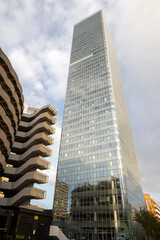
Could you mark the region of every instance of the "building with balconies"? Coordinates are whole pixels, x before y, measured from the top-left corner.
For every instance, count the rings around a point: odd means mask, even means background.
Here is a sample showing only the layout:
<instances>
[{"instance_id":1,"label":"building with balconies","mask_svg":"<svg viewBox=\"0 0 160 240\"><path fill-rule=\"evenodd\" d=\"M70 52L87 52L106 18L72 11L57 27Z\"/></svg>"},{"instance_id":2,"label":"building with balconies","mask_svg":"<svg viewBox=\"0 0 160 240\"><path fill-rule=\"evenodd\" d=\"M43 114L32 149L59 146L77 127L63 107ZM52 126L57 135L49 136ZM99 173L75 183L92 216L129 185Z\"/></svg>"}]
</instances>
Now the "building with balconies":
<instances>
[{"instance_id":1,"label":"building with balconies","mask_svg":"<svg viewBox=\"0 0 160 240\"><path fill-rule=\"evenodd\" d=\"M5 169L6 163L10 153L11 147L14 141L15 135L16 134L23 110L23 106L24 98L22 92L22 88L19 82L18 77L11 64L9 60L0 47L0 179Z\"/></svg>"},{"instance_id":2,"label":"building with balconies","mask_svg":"<svg viewBox=\"0 0 160 240\"><path fill-rule=\"evenodd\" d=\"M23 108L24 98L22 92L22 88L9 60L2 50L0 48L0 239L32 239L39 240L48 239L50 225L52 220L52 210L46 210L30 204L31 199L44 199L46 196L46 191L35 187L34 183L42 184L48 182L48 176L40 171L45 170L50 168L50 162L45 159L47 157L52 155L52 150L47 146L54 143L54 139L50 135L55 134L55 129L52 125L58 122L54 116L57 115L57 111L50 105L45 106L40 109L29 107L27 113L23 113ZM54 232L53 227L50 236L54 236L58 231Z\"/></svg>"},{"instance_id":3,"label":"building with balconies","mask_svg":"<svg viewBox=\"0 0 160 240\"><path fill-rule=\"evenodd\" d=\"M37 210L44 210L31 205L30 202L31 199L45 199L46 195L46 191L38 188L34 187L34 183L42 184L44 183L48 183L48 176L40 171L38 170L44 170L50 168L50 162L44 158L48 157L52 155L52 150L47 146L54 143L54 139L50 135L55 134L55 129L52 125L57 122L55 115L57 115L57 112L50 104L39 109L29 107L27 113L23 113L15 137L15 140L12 146L10 155L7 160L7 165L5 170L3 174L3 180L0 184L0 190L4 196L3 198L0 198L0 206L7 207L16 207L32 209Z\"/></svg>"},{"instance_id":4,"label":"building with balconies","mask_svg":"<svg viewBox=\"0 0 160 240\"><path fill-rule=\"evenodd\" d=\"M153 213L155 217L157 217L160 221L160 206L151 198L149 194L144 194L144 197L147 211L149 211Z\"/></svg>"}]
</instances>

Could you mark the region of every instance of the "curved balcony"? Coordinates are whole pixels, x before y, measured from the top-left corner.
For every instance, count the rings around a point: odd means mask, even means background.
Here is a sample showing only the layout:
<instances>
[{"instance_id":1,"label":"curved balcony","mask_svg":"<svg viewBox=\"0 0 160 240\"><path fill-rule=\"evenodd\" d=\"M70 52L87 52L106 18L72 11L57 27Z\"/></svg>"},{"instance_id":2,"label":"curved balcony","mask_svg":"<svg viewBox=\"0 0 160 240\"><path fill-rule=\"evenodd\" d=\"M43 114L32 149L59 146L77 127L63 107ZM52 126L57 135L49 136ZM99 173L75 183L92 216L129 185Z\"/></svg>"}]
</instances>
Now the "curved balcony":
<instances>
[{"instance_id":1,"label":"curved balcony","mask_svg":"<svg viewBox=\"0 0 160 240\"><path fill-rule=\"evenodd\" d=\"M42 144L41 145L41 150L45 156L52 156L52 152L53 152L50 148L45 146Z\"/></svg>"},{"instance_id":2,"label":"curved balcony","mask_svg":"<svg viewBox=\"0 0 160 240\"><path fill-rule=\"evenodd\" d=\"M46 113L42 113L35 118L31 121L30 122L24 121L23 122L23 118L19 125L19 131L23 131L26 132L30 130L36 126L36 125L40 123L48 121L47 122L52 125L53 124L57 122L57 120L53 117L47 112L48 113L44 112ZM24 113L23 116L25 115ZM27 113L26 115L28 115Z\"/></svg>"},{"instance_id":3,"label":"curved balcony","mask_svg":"<svg viewBox=\"0 0 160 240\"><path fill-rule=\"evenodd\" d=\"M25 188L18 193L13 197L9 198L0 198L0 205L3 206L12 206L17 207L22 204L26 201L32 199L45 199L46 197L46 191L42 190L38 188L32 187L27 187Z\"/></svg>"},{"instance_id":4,"label":"curved balcony","mask_svg":"<svg viewBox=\"0 0 160 240\"><path fill-rule=\"evenodd\" d=\"M40 166L40 168L41 170L46 169L50 169L51 163L47 160L42 157L39 156L38 159L38 163Z\"/></svg>"},{"instance_id":5,"label":"curved balcony","mask_svg":"<svg viewBox=\"0 0 160 240\"><path fill-rule=\"evenodd\" d=\"M48 183L49 177L49 176L38 171L36 171L35 174L35 179L39 181L41 182L39 183Z\"/></svg>"},{"instance_id":6,"label":"curved balcony","mask_svg":"<svg viewBox=\"0 0 160 240\"><path fill-rule=\"evenodd\" d=\"M39 211L44 212L44 208L33 205L29 204L25 204L25 203L22 205L18 207L28 209L35 211Z\"/></svg>"},{"instance_id":7,"label":"curved balcony","mask_svg":"<svg viewBox=\"0 0 160 240\"><path fill-rule=\"evenodd\" d=\"M21 166L17 168L13 167L6 167L4 174L4 176L9 178L11 180L16 178L14 177L18 177L18 178L23 175L27 173L28 171L32 171L36 169L37 168L42 170L49 169L51 164L50 162L43 158L39 156L39 157L32 158L26 162Z\"/></svg>"},{"instance_id":8,"label":"curved balcony","mask_svg":"<svg viewBox=\"0 0 160 240\"><path fill-rule=\"evenodd\" d=\"M46 191L40 189L35 187L33 187L32 190L32 195L34 198L38 198L45 199L46 197Z\"/></svg>"},{"instance_id":9,"label":"curved balcony","mask_svg":"<svg viewBox=\"0 0 160 240\"><path fill-rule=\"evenodd\" d=\"M1 129L5 132L6 135L8 140L9 140L10 144L12 144L14 140L14 130L11 124L11 120L10 119L6 114L6 113L0 104L0 114L1 112L0 119L0 125Z\"/></svg>"},{"instance_id":10,"label":"curved balcony","mask_svg":"<svg viewBox=\"0 0 160 240\"><path fill-rule=\"evenodd\" d=\"M6 159L7 158L8 158L10 151L10 143L7 138L6 135L3 130L0 129L0 140L1 150L2 152Z\"/></svg>"},{"instance_id":11,"label":"curved balcony","mask_svg":"<svg viewBox=\"0 0 160 240\"><path fill-rule=\"evenodd\" d=\"M0 104L4 110L9 119L11 119L11 123L15 133L16 133L18 126L18 121L19 121L16 114L14 106L12 104L11 100L8 95L3 89L1 85L0 86Z\"/></svg>"},{"instance_id":12,"label":"curved balcony","mask_svg":"<svg viewBox=\"0 0 160 240\"><path fill-rule=\"evenodd\" d=\"M5 158L5 157L2 153L1 148L0 150L0 163L2 166L1 167L3 168L2 172L4 170L6 165Z\"/></svg>"},{"instance_id":13,"label":"curved balcony","mask_svg":"<svg viewBox=\"0 0 160 240\"><path fill-rule=\"evenodd\" d=\"M15 141L18 142L23 142L21 143L25 142L36 134L42 132L46 132L46 134L51 135L49 134L54 134L55 132L55 128L46 122L42 122L36 125L30 130L27 132L17 131L15 138Z\"/></svg>"},{"instance_id":14,"label":"curved balcony","mask_svg":"<svg viewBox=\"0 0 160 240\"><path fill-rule=\"evenodd\" d=\"M13 84L18 95L20 100L20 104L22 108L21 114L23 110L23 106L24 98L22 92L22 88L19 82L18 77L13 68L12 67L12 66L9 60L6 55L5 55L1 49L0 50L0 64L3 68L7 74L7 75L11 82L13 82Z\"/></svg>"},{"instance_id":15,"label":"curved balcony","mask_svg":"<svg viewBox=\"0 0 160 240\"><path fill-rule=\"evenodd\" d=\"M49 108L51 115L56 116L54 115L58 115L58 111L57 111L52 107L54 106L51 106L50 104L46 106Z\"/></svg>"},{"instance_id":16,"label":"curved balcony","mask_svg":"<svg viewBox=\"0 0 160 240\"><path fill-rule=\"evenodd\" d=\"M31 138L27 141L23 143L18 142L14 142L13 146L12 147L12 152L17 153L15 154L20 154L24 153L30 148L35 145L42 143L45 145L49 145L54 143L54 139L49 135L44 132L42 133L38 133L36 134Z\"/></svg>"},{"instance_id":17,"label":"curved balcony","mask_svg":"<svg viewBox=\"0 0 160 240\"><path fill-rule=\"evenodd\" d=\"M28 114L30 115L26 114L23 114L22 119L22 121L26 121L29 122L36 118L38 116L43 113L49 112L51 116L54 116L58 114L58 113L50 104L48 105L47 105L39 109L35 109L35 110L32 108L28 108L28 110L32 112L33 111L35 112Z\"/></svg>"},{"instance_id":18,"label":"curved balcony","mask_svg":"<svg viewBox=\"0 0 160 240\"><path fill-rule=\"evenodd\" d=\"M56 130L54 127L47 122L45 122L45 126L48 131L46 131L48 134L55 134ZM49 133L48 132L49 130Z\"/></svg>"},{"instance_id":19,"label":"curved balcony","mask_svg":"<svg viewBox=\"0 0 160 240\"><path fill-rule=\"evenodd\" d=\"M7 161L10 164L14 164L16 166L20 166L23 162L27 161L31 158L39 156L45 157L50 156L52 155L52 151L51 149L47 147L42 144L37 144L39 145L36 145L27 150L25 153L20 155L16 154L10 154L10 155Z\"/></svg>"},{"instance_id":20,"label":"curved balcony","mask_svg":"<svg viewBox=\"0 0 160 240\"><path fill-rule=\"evenodd\" d=\"M52 123L52 124L56 124L57 123L57 119L54 117L53 117L48 111L47 116Z\"/></svg>"},{"instance_id":21,"label":"curved balcony","mask_svg":"<svg viewBox=\"0 0 160 240\"><path fill-rule=\"evenodd\" d=\"M7 93L11 100L12 104L13 104L16 111L16 114L19 120L20 120L21 116L22 108L20 104L20 101L16 91L15 90L13 83L10 81L9 81L7 76L6 73L0 65L0 83L2 86L5 92Z\"/></svg>"},{"instance_id":22,"label":"curved balcony","mask_svg":"<svg viewBox=\"0 0 160 240\"><path fill-rule=\"evenodd\" d=\"M43 139L45 139L49 144L50 145L54 144L54 139L49 135L45 132L43 132ZM47 143L46 145L48 145Z\"/></svg>"},{"instance_id":23,"label":"curved balcony","mask_svg":"<svg viewBox=\"0 0 160 240\"><path fill-rule=\"evenodd\" d=\"M13 191L19 191L26 187L29 184L37 183L39 184L44 183L48 183L48 175L46 175L40 172L36 171L32 171L27 173L18 179L17 181L13 182L1 182L0 185L0 190L5 192L6 194L9 190L10 194Z\"/></svg>"},{"instance_id":24,"label":"curved balcony","mask_svg":"<svg viewBox=\"0 0 160 240\"><path fill-rule=\"evenodd\" d=\"M3 158L5 158L5 162L7 159L10 151L10 147L12 146L21 116L23 109L23 101L24 101L22 93L22 89L17 76L12 67L11 64L6 56L0 48L0 113L1 111L0 118L0 145L1 155L5 156L0 158L0 168L4 167L5 166ZM4 168L0 172L0 176L1 176L4 170Z\"/></svg>"}]
</instances>

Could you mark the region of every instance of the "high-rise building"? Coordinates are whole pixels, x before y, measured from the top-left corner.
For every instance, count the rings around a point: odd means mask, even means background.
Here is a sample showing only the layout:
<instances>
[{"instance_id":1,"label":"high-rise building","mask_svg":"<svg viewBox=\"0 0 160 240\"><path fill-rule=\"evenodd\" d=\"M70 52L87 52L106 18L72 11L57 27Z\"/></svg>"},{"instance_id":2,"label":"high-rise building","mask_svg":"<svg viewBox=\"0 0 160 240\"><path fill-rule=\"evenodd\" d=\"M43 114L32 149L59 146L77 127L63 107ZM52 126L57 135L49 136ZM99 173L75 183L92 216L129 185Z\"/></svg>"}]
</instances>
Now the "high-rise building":
<instances>
[{"instance_id":1,"label":"high-rise building","mask_svg":"<svg viewBox=\"0 0 160 240\"><path fill-rule=\"evenodd\" d=\"M133 220L135 211L145 206L137 163L135 151L124 94L117 57L109 31L104 19L103 11L99 11L88 18L75 25L74 29L69 70L67 87L64 110L59 156L58 168L53 209L54 213L54 220L53 224L61 227L69 239L87 239L91 240L104 239L117 239L121 237L133 237L141 233ZM66 188L69 193L62 195L61 185Z\"/></svg>"},{"instance_id":2,"label":"high-rise building","mask_svg":"<svg viewBox=\"0 0 160 240\"><path fill-rule=\"evenodd\" d=\"M31 199L45 199L47 192L34 186L34 183L42 184L44 183L48 183L48 176L37 170L37 169L44 170L50 168L50 162L44 158L52 155L52 150L47 146L54 143L54 139L50 135L54 133L55 129L52 125L58 122L54 116L57 115L57 111L50 105L47 105L39 109L30 107L29 106L27 113L23 113L21 120L18 126L18 130L16 133L14 142L11 149L11 152L7 160L7 165L5 170L3 174L2 181L0 184L0 191L4 194L3 198L0 198L0 206L5 208L10 207L14 207L25 208L43 211L43 209L36 206L31 205L30 202Z\"/></svg>"},{"instance_id":3,"label":"high-rise building","mask_svg":"<svg viewBox=\"0 0 160 240\"><path fill-rule=\"evenodd\" d=\"M55 129L52 125L57 122L55 115L57 115L57 111L50 105L45 106L40 109L29 107L27 113L23 113L23 105L24 99L21 86L18 77L9 60L2 50L0 48L0 239L32 239L39 240L48 239L49 231L52 220L52 210L46 210L30 204L31 199L44 199L46 195L46 191L35 187L34 183L42 184L48 182L48 176L36 169L44 170L50 168L50 162L45 159L46 157L51 156L52 150L47 146L53 144L54 140L50 135L54 133ZM50 235L51 236L55 234L54 228L53 226ZM60 230L56 232L59 234Z\"/></svg>"},{"instance_id":4,"label":"high-rise building","mask_svg":"<svg viewBox=\"0 0 160 240\"><path fill-rule=\"evenodd\" d=\"M6 163L6 159L7 161L11 148L12 144L13 144L16 132L18 128L19 121L20 121L23 110L23 106L24 98L22 92L22 88L17 75L12 66L9 60L0 47L0 183L1 181L1 176L2 176L5 169Z\"/></svg>"}]
</instances>

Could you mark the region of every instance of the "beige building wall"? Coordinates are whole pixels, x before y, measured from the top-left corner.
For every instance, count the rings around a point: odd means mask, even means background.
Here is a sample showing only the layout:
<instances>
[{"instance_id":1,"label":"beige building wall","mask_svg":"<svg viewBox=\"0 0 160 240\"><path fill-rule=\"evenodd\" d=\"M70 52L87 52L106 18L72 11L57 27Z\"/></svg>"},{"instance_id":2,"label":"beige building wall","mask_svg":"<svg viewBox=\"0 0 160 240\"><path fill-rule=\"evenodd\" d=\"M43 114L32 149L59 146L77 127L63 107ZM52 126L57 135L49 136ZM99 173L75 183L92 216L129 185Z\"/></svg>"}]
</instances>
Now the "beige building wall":
<instances>
[{"instance_id":1,"label":"beige building wall","mask_svg":"<svg viewBox=\"0 0 160 240\"><path fill-rule=\"evenodd\" d=\"M23 110L23 106L24 98L22 92L22 88L19 82L19 80L9 60L3 51L0 48L0 177L1 177L5 169L7 159L8 159L9 155L15 136L15 134L18 128L18 125L21 119L21 117Z\"/></svg>"},{"instance_id":2,"label":"beige building wall","mask_svg":"<svg viewBox=\"0 0 160 240\"><path fill-rule=\"evenodd\" d=\"M0 198L0 205L2 206L32 208L32 209L43 210L43 209L30 205L30 199L45 199L46 195L46 191L34 187L34 183L42 184L44 183L48 183L48 176L36 169L44 170L50 168L50 162L45 159L47 157L52 155L52 150L47 146L54 143L54 139L51 135L55 133L55 129L52 125L56 123L55 115L57 115L57 112L50 104L39 109L35 108L28 108L28 112L23 114L20 122L18 128L18 130L15 136L15 140L12 146L10 155L7 160L7 165L5 170L3 174L3 180L0 184L0 190L3 194L3 198Z\"/></svg>"}]
</instances>

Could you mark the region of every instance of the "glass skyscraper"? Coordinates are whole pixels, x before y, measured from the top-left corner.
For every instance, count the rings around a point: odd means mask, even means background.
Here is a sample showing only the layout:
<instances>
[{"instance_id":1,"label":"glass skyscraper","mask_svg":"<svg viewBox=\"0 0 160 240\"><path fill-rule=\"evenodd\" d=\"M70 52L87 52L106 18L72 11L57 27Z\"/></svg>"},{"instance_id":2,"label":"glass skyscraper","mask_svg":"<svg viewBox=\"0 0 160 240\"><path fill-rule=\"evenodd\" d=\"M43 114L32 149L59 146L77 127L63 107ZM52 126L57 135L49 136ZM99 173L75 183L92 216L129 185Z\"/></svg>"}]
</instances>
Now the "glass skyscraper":
<instances>
[{"instance_id":1,"label":"glass skyscraper","mask_svg":"<svg viewBox=\"0 0 160 240\"><path fill-rule=\"evenodd\" d=\"M117 239L123 236L129 238L138 235L139 231L133 219L136 211L144 206L144 199L142 191L139 173L126 104L123 89L117 57L110 34L104 19L103 12L99 11L88 18L75 25L74 29L71 54L67 87L64 110L59 156L58 169L56 183L53 209L54 213L54 225L58 225L63 231L69 239L101 240L112 239Z\"/></svg>"}]
</instances>

